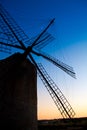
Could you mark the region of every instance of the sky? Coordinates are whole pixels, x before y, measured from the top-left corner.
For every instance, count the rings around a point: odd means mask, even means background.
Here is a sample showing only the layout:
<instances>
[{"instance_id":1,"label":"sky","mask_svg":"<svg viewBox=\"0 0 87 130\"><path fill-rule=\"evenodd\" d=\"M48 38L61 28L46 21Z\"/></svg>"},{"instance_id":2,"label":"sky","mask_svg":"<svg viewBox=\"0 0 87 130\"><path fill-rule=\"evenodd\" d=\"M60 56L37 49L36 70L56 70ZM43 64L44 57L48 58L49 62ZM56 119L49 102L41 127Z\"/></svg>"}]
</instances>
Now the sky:
<instances>
[{"instance_id":1,"label":"sky","mask_svg":"<svg viewBox=\"0 0 87 130\"><path fill-rule=\"evenodd\" d=\"M36 58L38 62L42 62L44 66L48 73L58 86L68 100L74 110L76 114L75 118L76 117L87 117L87 64L87 57L86 59L87 53L87 1L85 0L20 0L8 0L0 0L3 5L8 11L11 15L22 28L29 37L30 38L34 36L43 30L44 26L46 26L52 18L56 18L54 24L50 27L49 31L55 38L55 40L50 43L45 47L42 50L46 52L67 64L73 67L76 73L76 79L74 79L47 61L41 58ZM41 81L38 76L37 88L38 102L38 119L54 119L61 118L60 112L58 110L55 105L46 89ZM4 57L9 56L5 53L0 53L0 60Z\"/></svg>"}]
</instances>

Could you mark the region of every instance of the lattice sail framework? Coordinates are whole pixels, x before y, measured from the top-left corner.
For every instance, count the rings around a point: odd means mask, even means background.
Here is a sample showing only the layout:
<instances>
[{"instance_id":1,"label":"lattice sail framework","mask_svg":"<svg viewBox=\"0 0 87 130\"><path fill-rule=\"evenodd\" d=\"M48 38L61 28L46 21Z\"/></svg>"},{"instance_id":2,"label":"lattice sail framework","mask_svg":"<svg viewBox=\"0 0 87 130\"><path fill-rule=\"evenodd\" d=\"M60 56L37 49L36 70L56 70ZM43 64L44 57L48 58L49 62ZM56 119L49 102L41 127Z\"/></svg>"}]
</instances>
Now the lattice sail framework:
<instances>
[{"instance_id":1,"label":"lattice sail framework","mask_svg":"<svg viewBox=\"0 0 87 130\"><path fill-rule=\"evenodd\" d=\"M11 44L15 44L14 45L19 43L21 40L23 42L29 39L27 36L20 27L21 26L18 26L14 19L10 16L8 12L1 6L3 5L0 5L0 33L2 33L2 38L0 38L0 42L2 40L3 43Z\"/></svg>"},{"instance_id":2,"label":"lattice sail framework","mask_svg":"<svg viewBox=\"0 0 87 130\"><path fill-rule=\"evenodd\" d=\"M71 106L67 100L64 95L58 87L50 77L47 73L45 69L44 68L40 62L38 65L38 66L41 72L41 74L38 70L38 73L42 81L47 89L53 100L61 114L64 118L73 118L75 115L75 113Z\"/></svg>"},{"instance_id":3,"label":"lattice sail framework","mask_svg":"<svg viewBox=\"0 0 87 130\"><path fill-rule=\"evenodd\" d=\"M38 52L32 51L33 53L39 56L41 56L47 60L52 63L65 72L69 75L74 78L76 78L75 71L74 73L73 67L70 66L64 63L57 59L52 56L50 56L50 55L46 53L41 51L42 50L38 50Z\"/></svg>"}]
</instances>

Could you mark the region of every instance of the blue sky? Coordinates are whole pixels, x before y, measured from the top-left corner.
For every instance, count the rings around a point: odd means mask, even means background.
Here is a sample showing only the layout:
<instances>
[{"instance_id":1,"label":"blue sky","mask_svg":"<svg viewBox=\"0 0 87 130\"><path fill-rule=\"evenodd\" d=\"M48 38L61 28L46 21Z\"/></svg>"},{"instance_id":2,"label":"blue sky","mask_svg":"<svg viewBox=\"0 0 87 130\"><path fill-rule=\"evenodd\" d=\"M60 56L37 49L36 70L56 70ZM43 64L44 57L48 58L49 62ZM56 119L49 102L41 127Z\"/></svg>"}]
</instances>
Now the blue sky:
<instances>
[{"instance_id":1,"label":"blue sky","mask_svg":"<svg viewBox=\"0 0 87 130\"><path fill-rule=\"evenodd\" d=\"M43 50L61 60L65 63L69 65L73 66L74 70L75 70L77 79L74 79L69 76L63 72L59 69L47 62L41 58L37 62L43 61L42 62L46 68L47 71L54 80L69 101L76 113L76 117L80 117L87 116L87 87L87 83L86 79L87 75L87 57L86 59L87 53L87 1L85 0L20 0L8 0L1 0L1 2L6 9L7 9L17 22L24 30L29 37L29 38L40 32L43 28L45 24L45 27L51 19L55 17L55 22L51 28L50 27L49 31L55 38L55 40L51 43L46 46L48 47L43 48ZM38 118L41 119L57 118L61 117L61 116L50 97L47 91L44 86L38 78ZM7 56L6 54L0 53L0 58L4 57L2 56Z\"/></svg>"}]
</instances>

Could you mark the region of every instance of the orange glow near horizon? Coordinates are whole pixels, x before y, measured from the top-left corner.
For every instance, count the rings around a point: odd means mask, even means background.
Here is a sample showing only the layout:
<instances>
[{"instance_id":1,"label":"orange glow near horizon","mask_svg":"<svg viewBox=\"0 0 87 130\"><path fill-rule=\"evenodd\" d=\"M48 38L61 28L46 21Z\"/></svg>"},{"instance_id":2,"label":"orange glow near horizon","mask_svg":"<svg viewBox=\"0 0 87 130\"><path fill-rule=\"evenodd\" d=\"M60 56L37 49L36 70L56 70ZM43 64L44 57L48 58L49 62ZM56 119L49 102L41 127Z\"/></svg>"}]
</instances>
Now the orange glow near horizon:
<instances>
[{"instance_id":1,"label":"orange glow near horizon","mask_svg":"<svg viewBox=\"0 0 87 130\"><path fill-rule=\"evenodd\" d=\"M48 119L57 119L62 118L62 117L59 111L52 100L51 99L49 95L46 96L48 96L47 100L45 96L43 100L43 97L41 101L41 98L40 101L38 103L38 120L42 120L46 119L50 120ZM74 102L71 102L73 108L75 112L76 113L75 118L86 117L87 117L87 108L86 110L87 106L87 105L84 100L81 105L80 102L77 97L76 102L72 103ZM78 99L78 103L77 105L77 101ZM44 95L44 92L43 93Z\"/></svg>"},{"instance_id":2,"label":"orange glow near horizon","mask_svg":"<svg viewBox=\"0 0 87 130\"><path fill-rule=\"evenodd\" d=\"M59 112L60 111L54 110L56 109L52 110L54 109L51 110L50 108L45 108L47 109L41 110L38 112L38 119L55 119L62 118Z\"/></svg>"},{"instance_id":3,"label":"orange glow near horizon","mask_svg":"<svg viewBox=\"0 0 87 130\"><path fill-rule=\"evenodd\" d=\"M62 118L62 117L58 111L52 112L54 111L48 111L50 110L42 112L40 112L42 111L38 112L38 120L42 120L49 119L47 120L53 119L57 119ZM80 111L76 111L75 119L76 118L87 117L87 110L83 111L79 110Z\"/></svg>"}]
</instances>

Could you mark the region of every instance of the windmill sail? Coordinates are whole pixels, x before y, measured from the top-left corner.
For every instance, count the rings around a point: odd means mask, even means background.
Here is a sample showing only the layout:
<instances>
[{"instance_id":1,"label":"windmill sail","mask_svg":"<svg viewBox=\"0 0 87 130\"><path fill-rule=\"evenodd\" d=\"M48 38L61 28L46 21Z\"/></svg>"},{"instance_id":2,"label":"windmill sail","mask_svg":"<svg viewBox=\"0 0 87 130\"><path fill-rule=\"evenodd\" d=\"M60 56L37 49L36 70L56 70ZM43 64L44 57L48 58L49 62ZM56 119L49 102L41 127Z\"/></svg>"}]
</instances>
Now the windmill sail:
<instances>
[{"instance_id":1,"label":"windmill sail","mask_svg":"<svg viewBox=\"0 0 87 130\"><path fill-rule=\"evenodd\" d=\"M41 56L47 60L51 62L55 65L61 69L74 78L76 78L75 73L72 67L66 64L51 56L46 53L41 52L43 51L38 52L32 51L33 53L39 56Z\"/></svg>"},{"instance_id":2,"label":"windmill sail","mask_svg":"<svg viewBox=\"0 0 87 130\"><path fill-rule=\"evenodd\" d=\"M75 113L71 106L61 91L58 87L50 77L47 73L45 69L44 68L41 63L39 64L38 65L40 71L38 71L38 73L42 81L47 89L53 100L61 114L64 118L71 118L75 116Z\"/></svg>"},{"instance_id":3,"label":"windmill sail","mask_svg":"<svg viewBox=\"0 0 87 130\"><path fill-rule=\"evenodd\" d=\"M3 5L0 5L0 21L1 25L0 26L1 28L4 32L5 33L12 39L12 43L17 43L17 45L19 41L25 42L26 41L30 39L28 37L21 28L22 27L18 26L14 19L10 16L8 12L1 6Z\"/></svg>"}]
</instances>

